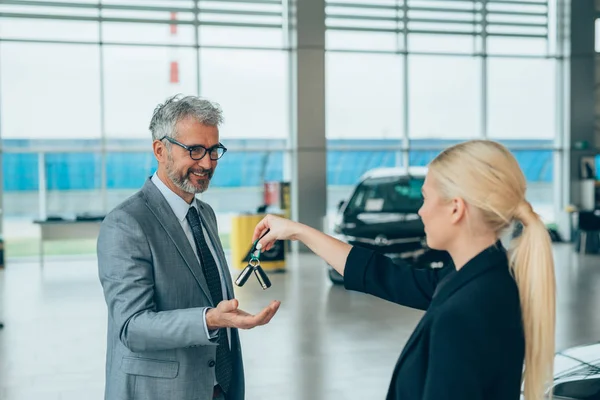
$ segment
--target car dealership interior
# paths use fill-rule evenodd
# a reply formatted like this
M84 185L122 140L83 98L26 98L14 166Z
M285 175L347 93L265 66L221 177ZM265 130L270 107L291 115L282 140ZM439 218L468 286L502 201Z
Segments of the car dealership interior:
M0 400L283 399L297 400L434 399L436 395L399 395L404 356L440 291L461 273L455 254L431 241L438 232L422 217L429 170L444 150L473 140L494 141L510 151L524 175L525 199L545 227L552 255L554 329L553 363L547 385L553 399L600 400L600 286L600 0L0 0L0 396ZM432 290L418 286L428 305L390 300L367 287L384 284L363 271L360 279L340 271L347 257L361 257L356 248L387 260L412 279L436 276ZM255 228L268 215L297 222L335 238L336 242L307 243L298 233L285 238L271 219L270 231ZM511 215L499 238L510 254L512 239L527 238L527 224ZM235 320L214 301L215 293L240 304ZM199 229L174 206L185 200L189 209L199 209ZM231 384L222 374L225 348L235 361ZM475 356L487 371L499 360L474 349ZM259 243L257 234L283 238L270 245ZM492 349L495 338L478 336L476 341ZM456 393L448 399L486 399ZM322 255L345 252L342 261ZM432 381L432 362L422 374ZM520 385L514 395L530 400ZM357 291L355 281L362 279L367 289ZM528 295L539 300L544 293L535 290ZM212 272L221 285L211 285Z

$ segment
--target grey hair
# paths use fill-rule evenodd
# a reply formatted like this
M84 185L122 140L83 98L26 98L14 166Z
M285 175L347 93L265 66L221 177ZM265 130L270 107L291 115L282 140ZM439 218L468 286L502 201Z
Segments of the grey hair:
M177 134L176 127L177 123L190 117L192 117L204 125L218 127L223 121L222 111L219 104L210 101L196 96L192 96L180 97L180 95L176 95L167 99L163 104L159 104L155 109L149 126L153 140L159 140L165 136L176 138Z

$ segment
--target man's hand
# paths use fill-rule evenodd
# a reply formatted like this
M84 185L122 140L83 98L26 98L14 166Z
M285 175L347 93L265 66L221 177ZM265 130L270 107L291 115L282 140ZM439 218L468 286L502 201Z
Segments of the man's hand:
M209 330L214 330L224 328L231 328L248 329L267 324L276 313L280 305L280 301L274 301L257 315L252 315L242 310L238 309L238 299L220 301L216 308L208 310L206 314L206 322Z

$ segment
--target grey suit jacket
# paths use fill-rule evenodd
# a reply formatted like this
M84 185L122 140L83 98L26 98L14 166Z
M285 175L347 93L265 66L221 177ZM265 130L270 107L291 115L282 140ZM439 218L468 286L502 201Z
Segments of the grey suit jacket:
M203 312L206 307L214 307L218 301L213 302L200 264L180 224L168 203L150 179L143 188L108 214L102 224L98 240L98 259L99 275L108 309L105 400L211 400L214 384L211 371L215 366L217 340L207 339L203 322ZM234 359L234 372L227 400L244 400L244 379L241 349L237 329L231 329L231 349ZM199 214L209 233L222 266L227 265L218 234L215 213L208 204L198 201ZM233 287L230 275L225 273L228 298L233 298Z

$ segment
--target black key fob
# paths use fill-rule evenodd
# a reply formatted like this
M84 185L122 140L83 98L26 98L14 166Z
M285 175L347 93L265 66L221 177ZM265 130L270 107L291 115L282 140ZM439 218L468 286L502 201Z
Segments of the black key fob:
M264 271L260 266L258 266L254 268L254 270L255 274L259 282L263 289L264 290L268 289L271 285L271 283L267 275Z
M236 286L242 287L246 282L251 275L254 268L252 265L248 264L240 274L235 282Z

